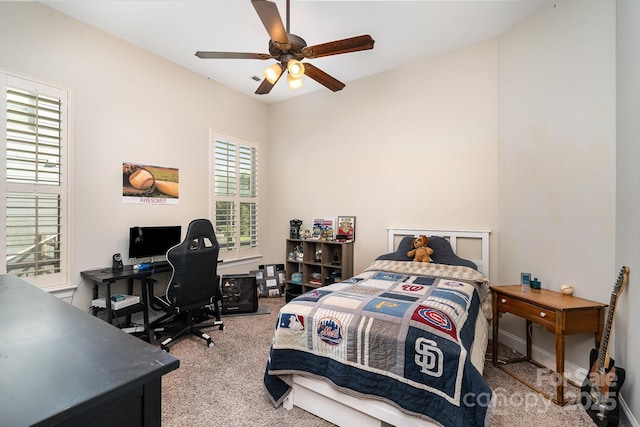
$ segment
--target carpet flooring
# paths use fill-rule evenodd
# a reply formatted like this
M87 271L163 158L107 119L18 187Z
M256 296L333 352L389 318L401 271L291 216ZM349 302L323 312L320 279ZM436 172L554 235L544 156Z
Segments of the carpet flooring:
M274 408L263 386L262 378L279 309L284 303L284 298L261 298L259 302L263 314L251 316L224 316L225 330L221 331L216 327L205 329L215 342L214 348L208 348L203 340L196 337L186 337L172 344L170 352L180 359L180 368L164 376L162 383L162 423L164 427L201 426L291 426L320 427L334 425L298 408L288 411L281 407ZM559 407L487 362L485 366L484 376L496 394L497 404L491 425L496 427L527 426L588 426L594 424L581 406L575 404ZM540 375L540 371L529 362L511 365L522 377ZM512 356L511 350L501 346L500 357ZM577 394L579 390L569 385L566 395Z

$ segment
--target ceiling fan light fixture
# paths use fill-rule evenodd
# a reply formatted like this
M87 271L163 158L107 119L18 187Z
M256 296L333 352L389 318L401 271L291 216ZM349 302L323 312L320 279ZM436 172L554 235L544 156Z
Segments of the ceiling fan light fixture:
M287 68L290 76L291 76L296 79L298 79L302 77L304 73L305 70L304 66L300 61L296 60L290 60L287 64Z
M301 64L301 60L324 57L373 49L375 41L367 34L309 46L302 37L290 33L289 18L289 8L290 0L286 0L286 28L274 0L250 0L269 36L268 53L198 51L194 54L200 59L213 59L224 58L228 59L277 60L277 64L269 67L263 71L264 79L254 76L250 77L257 81L262 80L255 94L260 95L267 95L282 76L283 72L287 71L289 85L293 90L302 86L301 78L305 75L334 92L342 90L346 85L307 61Z
M291 90L292 88L292 90L300 88L302 85L302 79L293 77L289 72L288 74L288 83Z
M271 84L275 84L279 78L283 70L280 64L274 64L269 67L265 69L263 73L265 77Z

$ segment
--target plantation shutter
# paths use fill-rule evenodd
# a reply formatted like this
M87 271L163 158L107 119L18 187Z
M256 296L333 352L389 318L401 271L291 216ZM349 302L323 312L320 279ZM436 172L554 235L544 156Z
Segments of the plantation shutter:
M10 76L6 80L4 103L5 109L4 145L6 181L4 194L5 204L5 272L25 278L36 285L46 286L66 283L66 249L68 245L66 234L67 201L66 170L64 163L66 159L66 137L65 133L66 109L66 91Z
M243 140L230 138L216 137L213 142L213 179L214 183L213 200L214 211L212 215L215 219L214 224L217 237L221 247L221 259L230 259L255 256L258 252L258 150L255 145Z

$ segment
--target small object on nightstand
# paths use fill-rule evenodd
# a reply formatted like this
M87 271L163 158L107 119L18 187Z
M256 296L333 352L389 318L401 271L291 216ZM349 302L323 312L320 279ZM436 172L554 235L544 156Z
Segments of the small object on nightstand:
M540 289L541 287L541 282L536 278L534 278L530 283L530 287L533 289Z
M563 285L562 284L561 289L562 294L567 295L572 295L573 293L573 287L570 285Z
M528 292L531 284L531 273L521 273L521 290L524 292Z

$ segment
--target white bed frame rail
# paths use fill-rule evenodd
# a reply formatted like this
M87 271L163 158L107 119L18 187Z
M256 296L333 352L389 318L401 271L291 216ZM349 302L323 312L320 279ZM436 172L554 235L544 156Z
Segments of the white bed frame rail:
M339 392L328 384L320 380L307 378L295 375L293 379L292 386L293 390L283 403L284 409L292 409L294 405L338 426L351 427L436 427L433 422L406 414L393 406L384 402L371 399L362 399Z
M473 262L478 266L478 270L489 279L490 254L489 253L489 239L490 231L484 230L455 230L457 231L438 229L427 229L399 227L388 227L389 252L395 251L399 238L407 236L417 236L421 235L432 236L438 236L446 238L449 242L454 252L457 253L457 239L479 239L481 242L481 253L479 259L474 259L466 258Z

